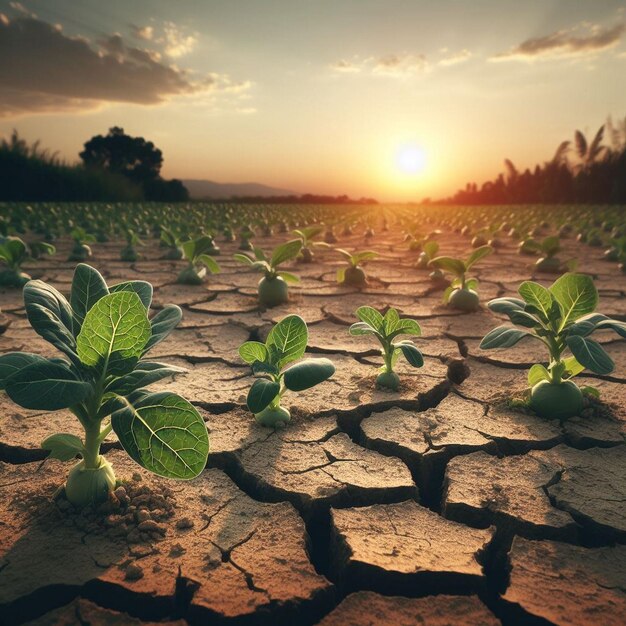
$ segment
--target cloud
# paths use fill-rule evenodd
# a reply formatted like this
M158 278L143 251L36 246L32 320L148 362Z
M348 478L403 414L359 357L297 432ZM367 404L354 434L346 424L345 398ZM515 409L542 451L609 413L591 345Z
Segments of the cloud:
M131 24L130 26L133 36L137 39L145 41L151 41L154 36L154 28L151 26L144 26L142 27Z
M626 25L618 24L610 28L603 28L597 25L580 25L573 29L557 31L541 37L528 39L509 51L501 53L491 58L496 61L511 60L530 60L549 57L563 57L580 56L598 53L618 45L626 31Z
M356 55L352 60L343 59L331 64L330 68L335 72L347 74L352 73L365 73L373 75L395 78L407 78L414 75L423 73L428 70L430 66L425 56L421 54L390 54L377 57L370 57L362 58Z
M165 102L175 97L209 94L213 100L221 93L230 94L248 89L251 83L234 83L228 76L215 73L200 77L161 61L159 53L127 45L121 35L113 34L94 43L83 37L71 37L64 34L61 27L30 17L10 19L0 13L0 118L35 113L72 112L97 108L106 103L132 103L142 105L153 105Z
M165 22L163 26L163 37L156 41L164 44L164 51L166 55L172 58L178 58L190 53L197 43L197 34L186 34L177 26L171 22Z
M450 66L457 65L465 62L472 57L472 53L468 50L464 49L456 53L448 54L448 51L444 49L443 51L446 55L438 61L438 64L445 67Z

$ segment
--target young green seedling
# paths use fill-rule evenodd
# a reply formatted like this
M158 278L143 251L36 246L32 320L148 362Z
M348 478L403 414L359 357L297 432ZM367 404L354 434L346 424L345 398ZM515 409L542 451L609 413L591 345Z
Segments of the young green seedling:
M171 230L162 226L160 234L160 246L167 249L163 258L169 260L178 260L182 259L183 255L180 238Z
M344 285L362 288L367 285L367 277L363 267L365 263L378 257L378 253L373 251L356 252L352 254L344 249L336 248L336 251L340 253L348 263L348 267L342 267L337 270L337 282Z
M198 285L202 284L206 276L207 269L210 273L215 274L219 272L220 268L217 262L212 258L211 254L214 253L215 247L213 238L209 236L202 236L196 239L183 242L180 246L182 251L183 258L189 264L179 274L176 281L179 284L194 285Z
M435 241L425 241L421 247L422 250L415 265L416 268L421 269L427 269L430 262L435 256L439 249L439 244Z
M140 245L144 245L143 242L135 231L128 229L126 233L126 245L120 252L120 260L124 262L135 262L138 260L139 256L136 250L135 246Z
M88 243L92 243L96 241L95 236L86 232L84 228L76 227L71 232L71 236L74 242L74 243L67 260L77 262L83 261L92 256L92 251Z
M483 246L473 251L466 261L449 257L437 257L428 263L431 266L446 271L452 274L455 277L449 287L444 291L443 301L454 308L464 311L476 311L479 307L479 297L477 292L478 280L475 278L468 278L466 274L478 261L492 253L494 249L489 246Z
M287 365L302 358L306 350L308 339L308 329L303 319L295 314L284 318L272 328L265 342L248 341L239 348L239 353L242 359L251 366L253 373L260 376L253 384L247 396L247 405L259 424L270 427L284 426L290 419L290 412L281 405L281 399L287 390L298 392L311 388L331 377L335 371L333 363L327 358L312 358L303 360L285 369Z
M485 336L480 345L481 349L510 348L525 337L530 337L545 344L549 354L548 368L540 364L533 365L528 374L528 381L531 388L530 406L539 415L550 418L566 418L579 415L583 407L583 398L581 390L571 379L587 368L597 374L606 375L613 371L614 363L601 345L589 337L595 330L612 330L626 339L626 323L613 320L602 314L594 313L598 302L598 294L592 279L587 275L568 273L560 277L548 289L537 283L528 281L521 284L518 291L522 298L498 298L487 303L493 312L506 314L512 322L525 328L521 330L503 325L492 330Z
M362 321L352 324L349 331L352 336L371 335L375 336L381 344L384 363L376 380L377 385L394 390L398 389L400 380L393 368L401 353L410 365L417 368L423 366L424 362L423 356L413 342L407 339L395 342L393 341L402 334L417 337L421 335L421 328L415 320L409 319L401 319L395 309L390 308L384 316L374 308L367 306L363 306L356 310L356 316Z
M43 242L36 242L28 246L20 237L0 237L0 261L4 263L7 267L0 271L0 286L13 287L22 287L31 279L30 275L26 273L21 269L21 265L30 259L38 258L42 252L51 255L55 253L55 247L49 243Z
M320 234L323 230L323 226L310 226L294 230L292 233L299 237L302 245L298 259L305 263L311 263L313 260L313 248L317 247L322 248L329 248L329 246L326 242L314 241L314 238Z
M64 358L47 358L27 352L11 352L0 356L0 386L16 404L27 409L46 411L68 409L74 414L84 430L84 439L65 433L54 434L43 441L42 447L50 452L50 457L65 461L82 458L70 471L65 486L66 497L74 506L83 507L105 501L116 485L115 475L110 463L100 454L101 444L112 429L129 456L143 467L161 476L178 479L192 479L204 469L209 449L208 435L204 421L193 406L182 397L170 392L154 393L144 389L150 384L183 371L177 367L144 359L147 352L171 333L181 319L181 309L169 304L149 320L148 313L152 297L152 285L143 281L130 281L108 287L100 274L88 265L78 264L74 274L69 302L59 291L39 280L31 281L24 287L24 299L27 316L34 330L62 353Z
M566 265L570 270L573 262L563 263L556 255L561 250L559 236L549 236L538 242L533 239L528 239L520 244L520 251L526 254L530 253L542 255L535 263L535 269L540 272L553 273L561 273Z
M291 273L279 270L280 265L297 257L301 249L302 244L301 240L295 239L280 245L274 249L270 258L259 248L253 248L255 259L245 254L235 254L234 259L264 274L258 285L258 294L260 303L266 307L273 307L286 303L288 299L288 283L299 283L299 278Z

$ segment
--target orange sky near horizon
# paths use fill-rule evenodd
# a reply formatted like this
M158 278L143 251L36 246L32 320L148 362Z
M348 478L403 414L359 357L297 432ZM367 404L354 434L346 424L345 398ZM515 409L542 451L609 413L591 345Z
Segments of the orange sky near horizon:
M626 1L572 2L566 0L496 1L321 0L313 4L304 0L228 1L208 0L112 2L23 0L22 4L0 0L0 52L7 61L0 70L0 137L15 128L28 140L36 140L73 162L86 139L115 125L152 140L164 152L164 177L209 179L220 182L257 182L298 192L371 196L384 201L413 201L450 195L469 181L481 182L503 172L503 159L508 156L521 169L550 159L561 140L571 138L576 128L593 134L609 114L622 118L626 112L626 94L621 79L626 69ZM421 154L418 168L402 161L406 151Z

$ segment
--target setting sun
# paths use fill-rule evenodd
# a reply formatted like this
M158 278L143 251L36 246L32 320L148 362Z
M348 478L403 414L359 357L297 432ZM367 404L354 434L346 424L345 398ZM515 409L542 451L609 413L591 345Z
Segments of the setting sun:
M406 174L417 174L422 172L426 165L426 156L423 149L414 145L402 146L397 152L396 157L396 165L399 170Z

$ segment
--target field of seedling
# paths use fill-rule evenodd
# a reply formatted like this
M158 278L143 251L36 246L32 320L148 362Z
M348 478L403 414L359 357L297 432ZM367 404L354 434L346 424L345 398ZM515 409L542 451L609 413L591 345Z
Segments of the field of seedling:
M600 206L516 207L251 205L194 203L182 204L0 204L0 624L320 624L324 626L379 624L617 626L623 624L626 608L626 209Z

